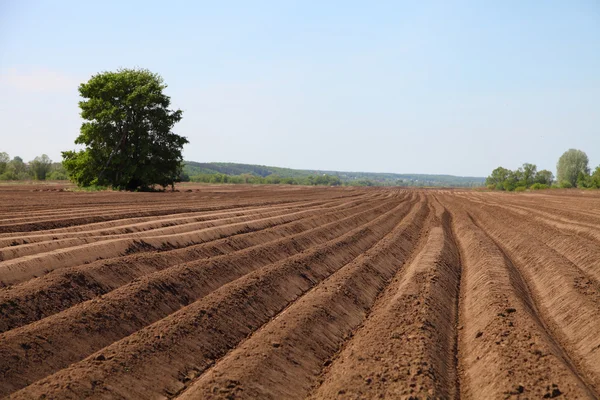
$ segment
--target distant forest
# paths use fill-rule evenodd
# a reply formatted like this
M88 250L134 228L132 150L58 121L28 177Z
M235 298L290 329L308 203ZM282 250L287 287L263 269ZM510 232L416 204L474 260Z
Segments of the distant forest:
M348 172L316 170L301 170L249 164L227 163L201 163L189 161L184 161L182 180L187 181L211 183L241 183L323 185L336 186L340 185L357 186L388 186L421 187L427 186L436 187L476 187L483 186L486 178L480 177L464 177L448 175L410 174Z

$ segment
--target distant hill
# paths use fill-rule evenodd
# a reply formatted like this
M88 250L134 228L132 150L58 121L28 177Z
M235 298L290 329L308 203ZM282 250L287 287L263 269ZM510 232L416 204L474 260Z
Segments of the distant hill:
M184 161L184 172L191 177L199 175L222 174L233 176L238 176L244 174L249 174L260 177L276 176L283 178L305 179L311 176L319 176L324 175L337 176L343 183L348 184L354 182L368 181L378 185L393 186L425 186L468 187L484 186L485 177L467 177L448 175L410 174L330 171L320 170L301 170L260 165L216 162L208 163L202 163L190 161Z

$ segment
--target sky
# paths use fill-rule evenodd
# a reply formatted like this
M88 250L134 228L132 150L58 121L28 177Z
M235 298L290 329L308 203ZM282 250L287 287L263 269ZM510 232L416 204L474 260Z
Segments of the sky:
M29 161L43 152L58 162L62 151L74 149L80 126L78 85L97 73L122 68L144 67L163 76L173 107L183 109L183 119L173 130L191 141L184 148L184 159L201 162L237 162L305 169L487 176L497 166L515 169L525 161L555 172L557 159L570 147L586 151L593 169L600 163L600 4L597 0L421 1L193 1L68 1L0 0L0 150Z

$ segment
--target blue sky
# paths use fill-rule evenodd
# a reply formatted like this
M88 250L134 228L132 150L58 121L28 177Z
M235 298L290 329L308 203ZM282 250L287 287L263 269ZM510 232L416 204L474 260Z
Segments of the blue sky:
M600 3L596 0L550 1L362 1L188 1L66 1L0 0L0 150L29 160L43 153L58 161L62 150L72 149L80 126L77 85L97 72L125 67L145 67L164 76L174 107L184 110L184 119L174 130L190 140L183 153L187 160L243 162L299 168L406 173L436 173L483 176L499 165L512 169L527 161L553 171L559 156L570 147L587 151L592 168L600 164Z

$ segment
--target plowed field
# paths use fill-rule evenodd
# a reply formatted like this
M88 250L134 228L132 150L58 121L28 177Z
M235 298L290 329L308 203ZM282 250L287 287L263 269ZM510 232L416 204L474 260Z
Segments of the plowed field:
M257 398L285 399L374 398L598 398L600 391L600 195L569 190L514 194L462 191L343 188L208 186L173 193L65 192L29 186L1 186L0 191L0 397L61 399L98 398L136 399Z

